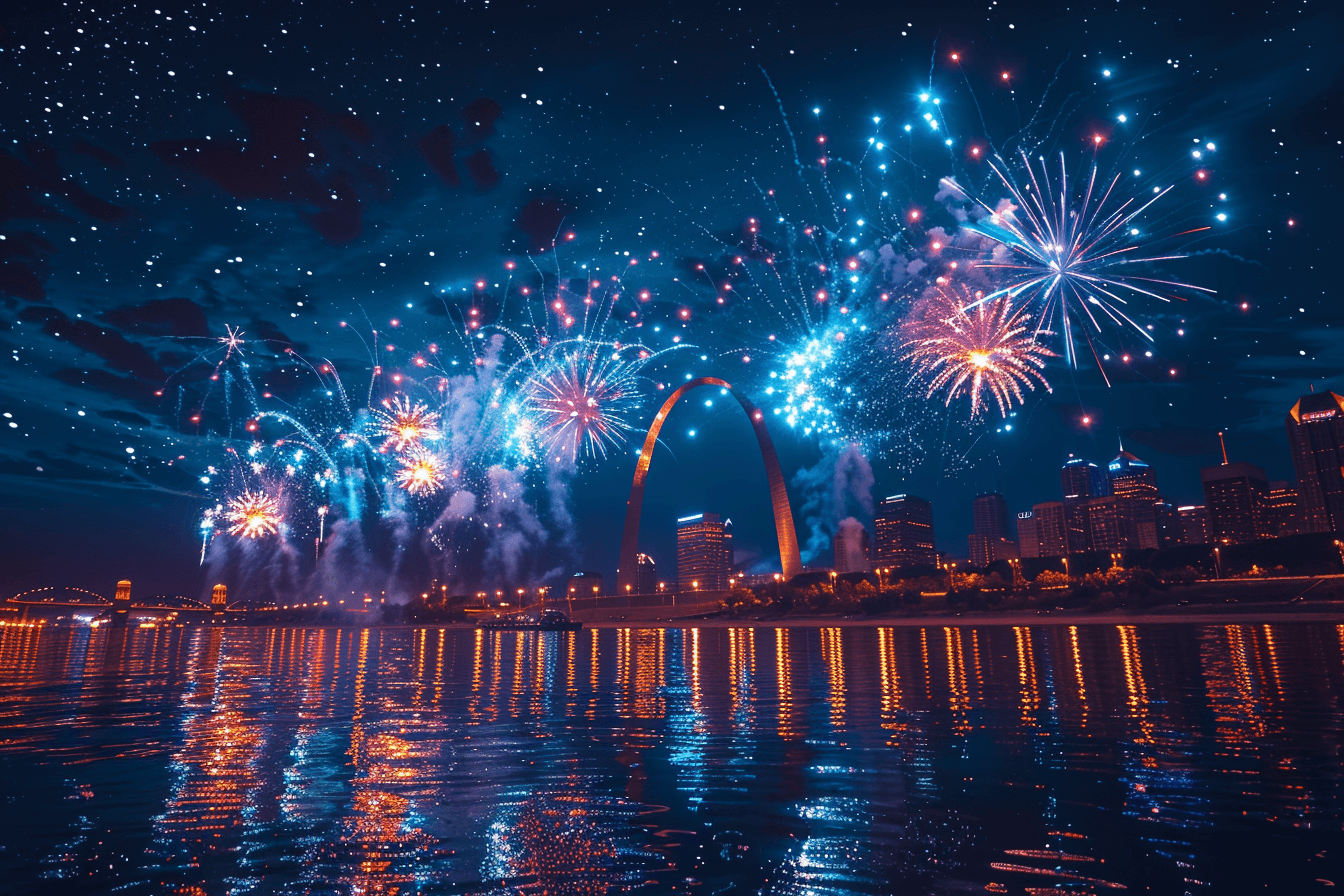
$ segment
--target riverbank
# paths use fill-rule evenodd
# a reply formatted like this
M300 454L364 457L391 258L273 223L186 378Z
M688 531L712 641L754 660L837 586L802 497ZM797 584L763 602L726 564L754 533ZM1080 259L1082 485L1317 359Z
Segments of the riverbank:
M717 613L668 619L632 616L615 609L603 618L595 617L584 620L585 628L665 627L740 628L876 627L1086 625L1125 625L1174 623L1189 624L1248 624L1293 622L1344 624L1344 602L1322 602L1310 604L1257 604L1170 606L1136 610L1112 610L1093 612L1082 610L1003 610L948 612L933 612L846 616L818 614L773 616L766 614L733 616Z

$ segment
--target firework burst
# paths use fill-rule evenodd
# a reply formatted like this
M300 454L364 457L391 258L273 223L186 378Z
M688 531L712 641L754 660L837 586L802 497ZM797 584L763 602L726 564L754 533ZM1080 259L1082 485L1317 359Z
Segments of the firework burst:
M244 491L243 493L229 500L224 513L226 521L230 524L229 531L231 535L252 539L256 539L277 533L283 520L277 500L262 491Z
M1107 181L1094 161L1083 178L1070 179L1064 153L1060 152L1058 174L1054 179L1043 155L1034 166L1024 151L1019 153L1021 184L1001 156L986 160L1009 196L993 208L949 179L943 182L970 199L987 214L967 228L1002 245L1008 252L978 265L1010 280L1007 286L985 295L981 301L1021 298L1037 306L1037 333L1053 328L1056 316L1067 363L1077 366L1074 324L1085 322L1100 333L1102 320L1134 330L1151 343L1153 335L1133 319L1127 307L1131 299L1178 300L1190 291L1211 294L1214 290L1137 273L1149 265L1186 257L1181 251L1164 252L1154 248L1165 240L1153 237L1142 224L1154 205L1168 195L1174 186L1153 186L1149 192L1134 194L1126 192L1119 173ZM1172 236L1181 236L1209 229L1201 226Z
M382 436L395 451L402 452L420 446L423 442L437 439L440 434L438 423L440 415L421 402L415 402L403 395L397 395L393 399L383 401L384 408L374 410L376 435Z
M620 350L610 345L578 343L557 351L527 379L522 390L532 431L548 450L568 455L571 463L581 457L605 457L609 450L623 444L633 427L626 418L639 407L638 378L645 361L641 358L624 359Z
M904 328L904 358L915 365L914 376L927 378L927 398L946 388L946 406L961 395L969 396L972 418L981 414L991 397L1005 418L1014 403L1022 404L1025 390L1030 392L1037 385L1051 391L1043 372L1046 360L1055 354L1035 340L1028 317L1020 310L1015 311L1008 297L987 298L982 293L970 294L965 287L944 287L937 292L934 303L921 318L909 320Z
M438 491L443 487L446 477L443 460L436 454L423 448L417 447L411 449L402 459L402 468L396 473L395 480L397 485L413 495L429 495Z

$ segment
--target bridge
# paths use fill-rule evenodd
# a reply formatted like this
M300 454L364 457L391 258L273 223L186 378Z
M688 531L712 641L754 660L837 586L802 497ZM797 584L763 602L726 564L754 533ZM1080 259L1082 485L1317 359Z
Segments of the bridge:
M220 615L227 613L243 612L246 608L238 604L230 605L227 601L227 588L223 585L214 586L210 603L183 596L156 595L139 601L131 600L131 581L122 579L117 584L112 600L88 589L71 586L45 586L18 593L4 601L4 608L21 610L25 618L33 608L87 609L97 611L98 618L105 618L115 624L124 624L131 612L168 613L202 613Z

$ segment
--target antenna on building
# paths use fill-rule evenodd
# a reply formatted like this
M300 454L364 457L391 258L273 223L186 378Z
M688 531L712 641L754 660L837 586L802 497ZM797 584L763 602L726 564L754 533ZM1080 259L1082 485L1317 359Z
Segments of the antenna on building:
M1220 430L1218 434L1221 448L1222 449L1223 465L1227 465L1228 461L1223 432Z

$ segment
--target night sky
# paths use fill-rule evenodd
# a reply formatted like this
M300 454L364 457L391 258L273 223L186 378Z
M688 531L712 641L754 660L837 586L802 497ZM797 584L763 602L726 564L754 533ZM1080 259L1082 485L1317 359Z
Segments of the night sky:
M517 330L545 315L519 298L519 284L622 280L626 293L604 338L674 350L651 365L627 442L563 475L518 474L538 512L513 514L528 564L501 572L489 538L458 529L451 560L424 533L440 511L423 507L398 520L421 534L369 537L339 562L414 589L431 572L460 587L537 582L583 568L613 573L634 452L659 401L689 374L725 377L765 408L790 484L801 541L863 507L835 492L834 458L856 439L872 468L874 496L908 491L933 500L939 549L964 556L973 494L998 488L1015 511L1059 497L1058 467L1071 452L1105 462L1123 445L1155 466L1161 491L1179 503L1202 502L1197 468L1217 461L1219 429L1231 455L1293 479L1282 420L1308 386L1344 390L1336 255L1344 146L1344 14L1330 2L1183 2L859 4L499 3L17 3L0 11L0 413L1 591L64 583L109 592L116 578L133 578L138 593L196 593L250 563L270 569L275 557L218 532L201 566L201 515L221 500L228 454L252 441L245 428L268 400L307 420L330 385L315 368L336 368L357 410L396 392L387 379L433 345L468 369L482 351L469 317ZM964 402L927 397L895 363L874 355L853 387L873 395L840 440L786 425L763 390L790 327L729 270L755 219L820 220L844 204L845 173L870 164L871 137L891 143L896 217L923 209L931 227L956 230L938 179L990 182L969 149L1020 141L1112 170L1152 166L1181 188L1168 218L1144 226L1193 231L1160 274L1217 292L1127 306L1154 341L1105 334L1074 370L1056 356L1013 417L968 419ZM733 518L741 560L775 551L764 476L745 416L720 395L694 393L665 428L645 503L643 545L673 576L673 517L708 510ZM250 405L236 358L216 340L239 328L258 405ZM925 128L920 93L937 96L945 130ZM294 552L314 550L292 506ZM821 189L820 157L835 171L834 194ZM904 239L930 253L924 222Z

